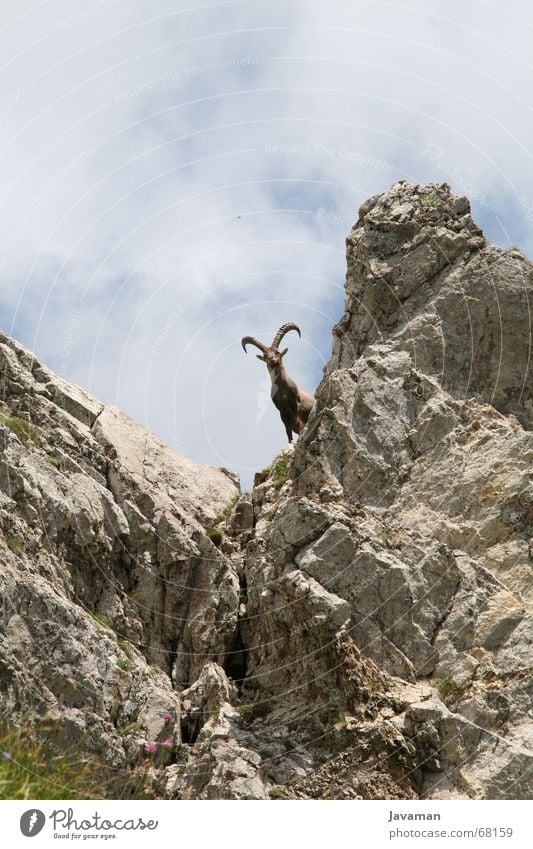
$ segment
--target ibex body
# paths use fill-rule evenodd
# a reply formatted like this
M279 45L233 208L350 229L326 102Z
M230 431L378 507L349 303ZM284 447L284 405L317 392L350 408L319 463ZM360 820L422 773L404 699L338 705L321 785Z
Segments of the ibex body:
M293 323L286 323L278 330L270 347L266 346L253 337L247 336L242 339L242 345L246 353L246 345L251 344L260 349L262 353L256 357L266 363L272 384L271 393L272 400L279 411L290 443L293 433L300 434L304 427L315 404L316 399L309 393L299 388L295 382L288 376L283 363L283 358L289 349L287 348L280 352L279 346L285 334L291 330L296 330L301 337L300 329Z

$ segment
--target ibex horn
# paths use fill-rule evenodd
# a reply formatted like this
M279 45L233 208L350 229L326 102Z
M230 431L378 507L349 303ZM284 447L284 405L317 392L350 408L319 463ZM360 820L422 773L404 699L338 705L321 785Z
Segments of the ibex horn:
M276 334L272 343L271 347L277 349L279 345L285 334L291 330L296 330L301 338L301 333L299 327L294 323L286 323L280 327Z
M267 348L265 345L253 337L247 336L242 338L241 342L244 350L246 353L246 345L249 344L253 345L260 349L264 353L266 352Z

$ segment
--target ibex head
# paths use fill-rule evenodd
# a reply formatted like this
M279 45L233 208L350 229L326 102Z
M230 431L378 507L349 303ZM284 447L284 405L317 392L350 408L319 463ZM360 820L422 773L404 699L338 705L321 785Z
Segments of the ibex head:
M280 327L276 334L270 347L268 347L253 337L247 336L242 339L242 346L246 353L246 345L251 344L257 347L262 353L256 357L267 364L267 368L271 369L282 366L282 359L288 351L288 347L279 352L279 346L285 334L292 330L296 330L301 338L301 333L299 327L294 323L286 323Z

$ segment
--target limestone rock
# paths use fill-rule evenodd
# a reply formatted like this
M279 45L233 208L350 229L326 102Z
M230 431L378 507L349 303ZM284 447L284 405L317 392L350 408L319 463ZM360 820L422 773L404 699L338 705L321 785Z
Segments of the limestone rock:
M119 411L104 406L81 389L53 375L19 344L2 335L0 357L4 405L0 419L2 458L0 469L0 583L3 602L0 614L0 662L2 669L2 712L14 719L30 710L36 719L53 715L59 742L67 748L77 745L100 754L108 763L134 765L148 744L157 743L165 731L164 713L172 713L177 721L165 733L179 747L179 690L194 680L208 657L223 660L238 617L239 585L234 566L219 553L205 530L239 493L235 477L226 471L203 466L178 455Z
M386 194L367 201L347 242L346 313L335 329L333 355L318 391L314 416L290 455L289 482L272 498L275 463L254 494L258 519L247 559L249 607L259 619L250 646L249 669L271 692L307 698L310 690L325 704L334 692L339 710L346 684L339 675L334 688L326 669L336 665L331 649L339 622L335 611L343 610L344 625L360 652L382 672L413 682L429 680L454 712L454 722L465 739L473 773L482 767L492 739L501 740L493 774L470 784L441 753L448 723L435 720L424 731L444 795L526 798L529 779L519 773L533 736L527 699L531 692L531 615L526 611L533 583L530 549L532 510L532 381L528 370L529 311L533 290L532 268L522 257L489 245L472 220L467 199L455 198L446 186L419 187L400 182ZM313 580L338 601L319 623L307 609L304 629L299 622L298 583ZM287 609L292 609L291 647L297 657L310 657L304 673L275 639L281 625L288 632ZM424 746L417 748L416 793L428 793ZM406 738L417 734L397 716L398 726ZM505 779L516 769L513 791L505 790Z
M19 344L1 335L0 484L0 661L3 715L15 722L27 711L53 718L55 739L64 750L79 745L124 770L144 765L155 793L170 798L278 799L331 798L530 798L533 748L531 652L533 578L533 391L529 353L533 271L523 255L489 245L470 215L468 200L454 196L446 185L416 186L403 181L365 203L347 240L346 311L334 330L333 355L316 393L317 404L305 431L256 477L253 494L240 497L235 476L182 458L121 413L53 375Z

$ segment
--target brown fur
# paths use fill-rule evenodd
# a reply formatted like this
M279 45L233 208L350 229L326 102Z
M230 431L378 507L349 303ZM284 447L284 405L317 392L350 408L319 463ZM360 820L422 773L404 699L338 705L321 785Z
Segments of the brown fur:
M295 382L288 376L283 363L283 358L287 352L287 348L280 352L278 348L283 337L289 330L294 329L301 335L298 327L293 323L289 323L282 326L278 331L271 346L267 347L253 337L245 337L241 340L245 352L247 344L253 344L263 352L256 356L266 364L272 382L271 397L273 402L279 411L282 420L285 427L289 442L292 442L292 432L300 434L304 427L315 404L316 400L311 394L299 388Z

